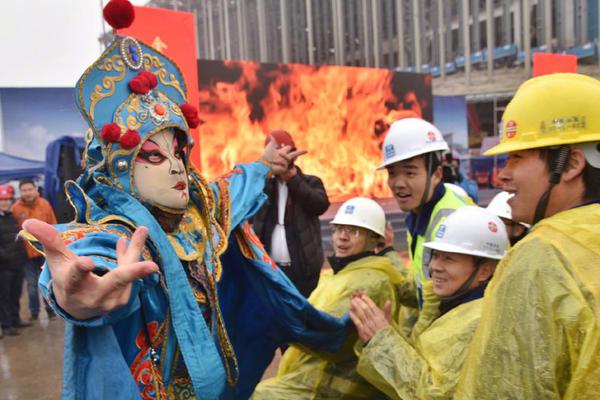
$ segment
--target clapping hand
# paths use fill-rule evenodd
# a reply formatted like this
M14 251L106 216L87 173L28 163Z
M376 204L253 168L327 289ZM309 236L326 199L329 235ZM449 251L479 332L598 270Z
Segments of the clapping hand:
M360 292L352 293L351 301L350 316L357 329L360 340L365 344L369 342L376 333L390 325L392 318L391 302L387 300L384 306L384 310L382 310L364 293Z

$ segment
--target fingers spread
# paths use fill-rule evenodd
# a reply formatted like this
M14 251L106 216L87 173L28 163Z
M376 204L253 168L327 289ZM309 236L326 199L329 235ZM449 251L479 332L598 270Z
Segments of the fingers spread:
M122 265L134 263L140 260L140 257L142 253L148 234L147 228L143 227L138 227L132 236L131 241L124 254L119 260L119 265Z
M23 222L23 229L27 232L32 235L43 245L46 258L50 258L60 256L65 256L69 258L73 258L74 254L67 248L58 231L51 225L36 219L29 219Z
M100 278L100 284L99 297L109 297L116 294L117 295L124 289L128 289L132 282L138 279L141 279L158 271L158 267L153 261L142 261L124 266L120 266L112 270Z
M119 264L124 263L124 261L122 261L125 256L127 248L127 242L128 242L127 238L123 237L121 237L117 242L116 248L117 262Z
M286 155L292 159L295 159L300 156L307 154L309 152L306 150L294 150Z
M99 279L94 275L89 273L94 269L94 262L87 257L78 257L74 260L65 266L64 265L67 277L66 281L60 282L55 279L52 283L64 287L65 293L70 294L76 292L86 285L89 285L90 279Z

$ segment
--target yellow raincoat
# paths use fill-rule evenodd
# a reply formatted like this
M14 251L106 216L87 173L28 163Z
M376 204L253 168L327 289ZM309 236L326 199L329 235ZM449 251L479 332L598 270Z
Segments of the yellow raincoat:
M528 400L559 399L600 399L600 204L592 204L561 212L536 224L531 232L511 250L498 267L485 295L480 324L469 350L457 391L456 399L515 399Z
M426 400L452 399L460 374L460 370L481 315L482 298L459 305L439 318L439 299L433 292L431 280L423 284L424 304L410 339L402 335L396 326L391 326L377 333L362 351L357 368L358 373L392 399L412 400L421 399Z
M309 399L378 399L384 396L356 373L357 360L352 347L357 338L354 333L345 348L336 354L325 354L311 353L294 346L290 347L283 355L277 376L259 383L251 399L283 400L288 399L296 400ZM387 257L369 256L350 263L336 274L329 272L322 276L316 289L308 299L317 308L338 317L349 312L351 294L358 290L364 291L381 309L387 300L391 301L394 309L397 303L397 296L395 286L403 280L402 276L395 268Z

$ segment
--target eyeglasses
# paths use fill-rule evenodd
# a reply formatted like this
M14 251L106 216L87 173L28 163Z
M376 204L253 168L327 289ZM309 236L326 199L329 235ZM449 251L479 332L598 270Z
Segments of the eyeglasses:
M331 225L332 235L339 235L343 233L350 237L358 238L360 235L362 231L362 229L358 227L351 226L345 225Z

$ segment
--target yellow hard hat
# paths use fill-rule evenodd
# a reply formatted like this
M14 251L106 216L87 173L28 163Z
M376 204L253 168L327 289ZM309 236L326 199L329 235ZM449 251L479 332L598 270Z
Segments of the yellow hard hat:
M600 103L600 81L584 75L572 73L559 73L533 78L523 83L519 88L514 97L508 105L503 115L502 128L502 136L499 144L484 153L486 155L493 155L507 153L522 150L571 144L600 141L600 113L597 108Z

